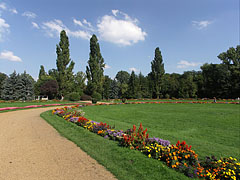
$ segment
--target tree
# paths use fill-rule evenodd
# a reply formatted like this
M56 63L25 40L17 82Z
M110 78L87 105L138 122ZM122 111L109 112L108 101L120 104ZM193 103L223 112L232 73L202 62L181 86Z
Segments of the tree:
M111 82L110 87L110 91L109 98L112 99L118 99L119 97L119 87L118 83L115 79Z
M24 73L20 75L16 73L16 71L13 72L13 73L9 75L9 78L6 78L3 83L3 88L1 97L5 100L33 100L34 98L34 91L33 87L34 85L34 81L32 77L28 74L25 71Z
M103 90L103 96L105 99L109 99L110 97L111 87L110 87L113 80L108 76L106 76L104 77Z
M120 98L126 98L127 94L128 87L129 77L130 79L130 74L126 71L119 71L116 76L115 78L116 78L119 85L119 90L120 88L119 94Z
M196 98L197 96L196 97L197 89L197 85L194 81L194 72L192 71L188 71L184 72L180 77L179 82L179 96L183 98Z
M6 74L2 73L0 73L0 98L1 96L2 88L4 80L8 77Z
M73 88L73 78L74 80L73 74L74 62L70 59L69 42L68 38L65 31L63 29L60 34L60 41L59 43L56 47L57 58L56 62L57 66L57 78L56 78L59 88L59 95L61 96L70 93Z
M15 70L13 73L9 75L9 78L6 78L3 82L3 87L2 85L3 90L2 91L1 98L5 100L17 100L18 96L17 90L16 86L19 78L19 74L15 73L17 72Z
M84 90L85 90L85 86L86 86L85 84L86 76L84 72L80 71L78 72L76 72L78 73L74 75L74 91L78 93L80 97L82 95Z
M42 76L40 80L39 78L36 83L34 85L34 91L35 95L39 95L37 96L41 95L45 95L46 94L42 93L40 89L42 85L49 81L53 80L57 80L55 79L51 76L47 75L44 76ZM54 98L56 98L55 96Z
M17 93L18 95L17 99L20 100L24 101L29 100L33 100L34 98L34 81L32 77L24 71L24 73L19 76L16 86Z
M47 75L47 73L46 73L43 65L41 65L40 68L38 79L41 79L41 77Z
M211 98L215 97L220 98L226 98L231 97L231 90L230 92L231 86L231 76L230 72L225 64L207 64L207 63L202 66L201 66L203 78L203 85L204 93L205 97Z
M218 57L222 62L222 64L226 65L228 70L229 72L230 70L230 82L231 86L229 90L229 95L228 97L236 98L239 97L240 87L240 45L239 45L235 48L232 47L227 50L227 52L220 53L218 56Z
M151 75L151 79L153 82L153 92L155 97L159 98L162 93L162 88L163 76L165 72L164 68L164 64L162 59L161 50L160 52L159 48L158 46L155 50L155 55L154 59L151 63L151 70L152 68Z
M100 47L96 35L93 35L90 40L90 52L89 56L88 65L86 68L86 73L88 81L87 84L87 91L89 95L92 95L96 92L102 95L103 90L103 86L104 76L103 74L105 65L104 62L104 60L100 52Z
M58 92L58 85L56 81L56 80L51 79L51 80L46 81L41 84L40 89L40 94L43 95L48 96L48 99L53 99L57 96Z
M139 90L139 83L138 78L135 74L133 70L132 72L129 79L128 86L128 98L133 98L135 99L140 97Z
M141 71L138 77L139 81L139 86L140 94L141 98L149 98L150 96L148 90L149 92L148 85L148 81L147 77L144 77L144 75L142 75Z

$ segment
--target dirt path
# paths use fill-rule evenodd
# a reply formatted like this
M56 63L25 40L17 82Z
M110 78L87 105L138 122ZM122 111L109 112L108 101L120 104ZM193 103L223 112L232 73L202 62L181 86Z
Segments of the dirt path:
M106 180L111 179L115 179L113 175L89 156L73 143L60 136L54 128L53 128L38 115L43 112L50 109L53 109L53 106L48 108L33 109L1 113L0 114L0 180L76 180L85 180L102 179Z

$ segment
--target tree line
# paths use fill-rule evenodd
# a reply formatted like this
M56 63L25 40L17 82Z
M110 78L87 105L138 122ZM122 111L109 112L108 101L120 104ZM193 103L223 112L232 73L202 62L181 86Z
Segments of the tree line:
M1 99L6 100L30 100L34 98L34 95L46 95L51 99L60 99L77 100L87 98L91 98L95 101L102 99L127 99L132 98L136 99L141 98L226 98L237 98L240 94L240 46L232 47L225 52L220 53L218 57L221 63L219 64L209 64L207 63L202 66L200 71L187 71L182 74L172 73L165 73L163 58L160 50L157 46L155 50L155 56L151 63L151 72L145 76L141 73L137 74L133 71L129 73L123 70L119 71L113 79L104 74L105 63L100 51L100 47L96 35L92 35L90 42L90 50L88 63L85 73L80 71L75 74L73 72L75 62L70 58L69 39L64 29L60 34L60 41L56 48L57 59L56 60L56 69L51 69L46 72L43 65L41 65L37 82L35 82L31 76L25 72L20 75L14 72L8 76L0 72L0 89Z

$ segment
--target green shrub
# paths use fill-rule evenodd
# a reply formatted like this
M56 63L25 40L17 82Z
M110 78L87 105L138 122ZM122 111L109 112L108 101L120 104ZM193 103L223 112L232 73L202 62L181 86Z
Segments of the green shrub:
M92 100L92 97L88 95L84 94L79 98L84 101Z
M79 101L80 100L80 96L79 93L75 92L73 92L71 93L67 95L66 95L64 99L66 99L72 101Z
M96 92L94 92L92 96L92 103L95 103L93 104L97 103L97 101L101 100L101 94L100 94Z

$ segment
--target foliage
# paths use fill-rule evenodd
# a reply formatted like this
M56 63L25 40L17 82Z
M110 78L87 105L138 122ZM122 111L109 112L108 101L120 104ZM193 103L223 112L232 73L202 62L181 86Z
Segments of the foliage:
M78 73L74 75L74 91L79 93L80 97L82 95L84 90L85 90L86 86L85 84L86 76L84 72L80 71L78 72L76 72Z
M57 80L53 80L52 79L44 81L43 82L40 86L40 94L43 95L48 96L48 100L49 98L50 100L55 98L56 96L57 98L58 90L58 85L56 81Z
M16 85L16 89L18 94L18 99L23 101L28 100L33 100L34 98L34 81L32 77L28 74L25 71L24 73L20 75L18 81Z
M80 94L77 92L73 92L68 94L64 97L64 99L72 101L79 101L80 99Z
M133 70L132 72L129 79L128 83L128 87L127 94L128 98L136 98L134 99L140 98L139 89L139 82L138 78L135 74Z
M86 73L88 81L87 84L87 92L89 95L93 95L94 92L96 92L100 94L102 94L103 90L103 86L104 76L103 74L105 65L104 62L104 60L100 52L100 48L97 37L93 34L90 40L90 52L89 56L88 65L86 68Z
M42 77L42 76L46 76L47 74L45 71L43 64L42 66L41 64L38 78L39 79L43 78Z
M164 67L164 65L162 57L161 52L158 47L155 50L155 55L154 59L151 63L151 70L152 68L151 75L151 79L153 82L153 92L156 98L158 99L162 93L162 88L163 76L165 72Z
M96 102L101 100L101 94L97 93L99 92L94 92L92 95L92 103L98 103Z
M0 98L1 96L2 89L3 83L3 81L7 78L9 77L5 74L0 72Z
M119 97L119 91L120 91L118 82L115 80L113 80L110 85L110 91L109 98L112 99L118 99Z
M103 89L103 98L108 99L110 98L111 88L110 86L113 80L108 76L104 76Z
M56 79L59 87L59 95L65 95L71 92L72 92L73 88L73 84L72 84L74 79L73 74L74 62L70 59L69 44L68 36L64 30L62 30L60 34L60 41L58 45L56 47L57 58L56 62L57 66L57 75Z
M88 95L84 94L82 94L82 97L81 95L80 100L81 100L85 101L92 100L92 97Z
M29 100L33 100L34 96L34 91L33 87L34 85L34 81L32 77L28 74L25 71L24 73L20 75L16 73L16 71L13 72L13 73L9 75L9 78L6 78L3 82L1 98L5 100L24 100L22 101Z

